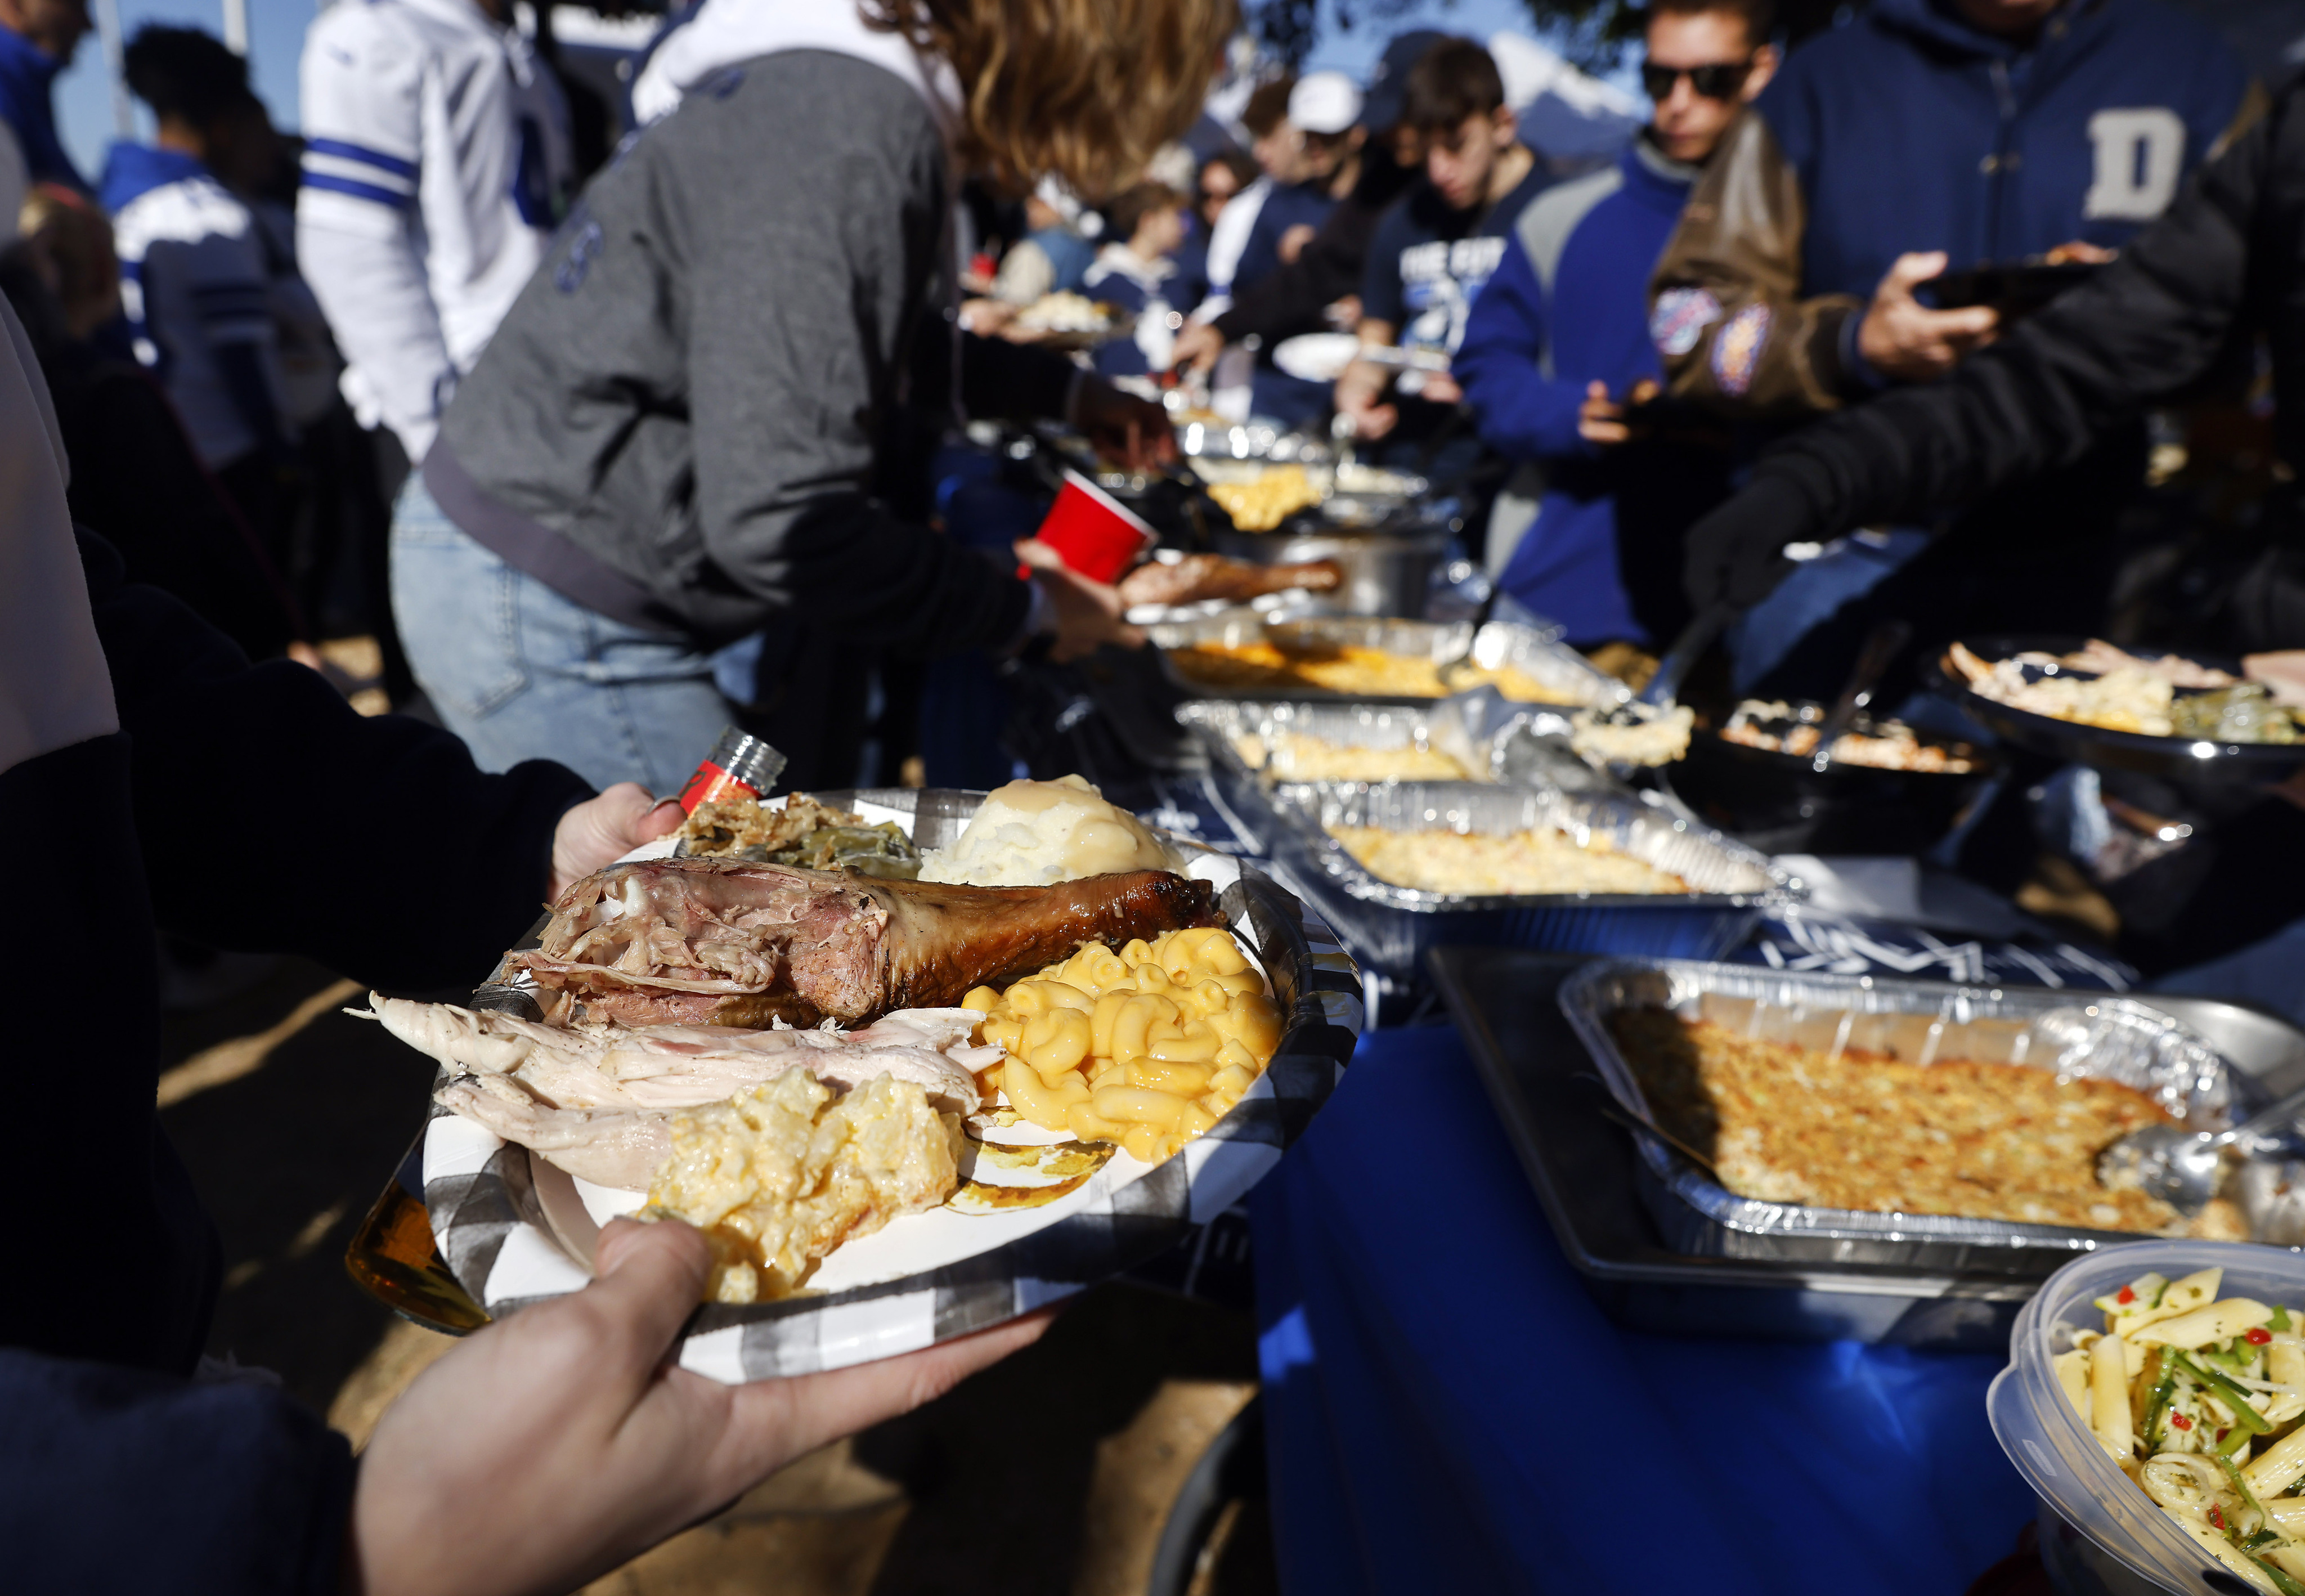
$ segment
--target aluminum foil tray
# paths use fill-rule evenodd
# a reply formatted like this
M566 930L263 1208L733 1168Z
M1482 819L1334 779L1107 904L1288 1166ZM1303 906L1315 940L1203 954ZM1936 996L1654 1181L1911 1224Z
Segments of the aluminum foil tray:
M1653 797L1620 792L1573 794L1554 786L1505 786L1467 782L1282 785L1272 789L1272 854L1295 887L1313 903L1359 956L1392 974L1413 979L1426 948L1441 945L1500 946L1578 952L1716 957L1739 942L1763 911L1802 896L1802 889L1759 853L1694 822ZM1547 826L1586 831L1642 862L1680 876L1698 890L1694 895L1460 895L1432 892L1388 883L1369 873L1325 829L1331 825L1499 834Z
M1344 749L1433 749L1454 758L1476 782L1501 780L1498 762L1505 733L1529 721L1568 732L1568 717L1541 706L1517 705L1490 690L1414 705L1358 702L1220 700L1189 701L1177 709L1177 718L1204 743L1212 763L1269 785L1293 778L1290 772L1274 767L1269 756L1252 764L1238 746L1241 740L1254 736L1268 745L1288 733L1304 734ZM1596 785L1607 779L1594 772Z
M1209 615L1152 626L1147 632L1170 679L1192 699L1263 700L1277 696L1268 686L1224 689L1178 672L1171 652L1201 642L1238 646L1263 640L1358 646L1440 663L1461 656L1470 638L1474 662L1487 668L1513 666L1571 705L1611 705L1629 700L1632 690L1559 641L1559 629L1541 630L1512 623L1489 622L1475 633L1469 622L1443 623L1386 618L1339 616L1277 622L1246 606ZM1309 702L1431 704L1438 700L1429 697L1325 692L1308 687L1289 690L1289 697Z
M2215 1132L2253 1107L2264 1091L2188 1025L2139 1000L2114 996L1775 971L1745 965L1620 957L1587 965L1561 985L1559 1005L1618 1103L1643 1119L1654 1118L1638 1080L1608 1028L1609 1016L1626 1008L1654 1006L1744 1029L1749 1034L1826 1048L1852 1048L1925 1062L1940 1057L2014 1064L2123 1082L2147 1092L2181 1123ZM1692 1253L1793 1261L1840 1261L2045 1274L2081 1251L2140 1238L2131 1234L2015 1221L1834 1210L1739 1197L1660 1138L1637 1132L1644 1165L1637 1184L1671 1246Z

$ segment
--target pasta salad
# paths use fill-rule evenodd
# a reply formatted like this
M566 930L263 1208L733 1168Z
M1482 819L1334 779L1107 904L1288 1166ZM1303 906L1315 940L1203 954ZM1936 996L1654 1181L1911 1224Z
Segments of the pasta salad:
M2211 1556L2255 1590L2275 1596L2305 1596L2305 1339L2290 1308L2246 1297L2218 1297L2223 1270L2213 1267L2173 1281L2149 1271L2096 1302L2106 1328L2076 1333L2073 1348L2054 1359L2060 1384L2083 1421L2125 1473Z

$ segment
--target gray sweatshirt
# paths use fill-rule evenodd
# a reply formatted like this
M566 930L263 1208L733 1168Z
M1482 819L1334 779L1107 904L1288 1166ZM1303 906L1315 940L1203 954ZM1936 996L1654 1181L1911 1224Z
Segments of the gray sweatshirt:
M939 408L949 392L943 304L947 152L916 92L891 73L844 55L794 50L740 63L698 84L674 114L641 134L595 179L449 408L424 468L426 483L452 521L509 563L606 616L716 646L773 624L797 624L924 658L1013 640L1024 625L1029 590L1010 571L891 511L875 491L893 473L900 412ZM1073 371L1059 356L974 338L962 341L960 397L971 413L1057 414Z

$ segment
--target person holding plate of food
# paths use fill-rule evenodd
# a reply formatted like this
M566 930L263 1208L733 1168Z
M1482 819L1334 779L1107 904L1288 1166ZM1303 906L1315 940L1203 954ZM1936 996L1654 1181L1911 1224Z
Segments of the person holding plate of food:
M395 524L394 598L415 673L444 719L491 769L550 753L600 783L629 777L669 791L731 715L714 683L715 651L763 637L761 676L797 725L768 729L810 781L809 731L862 719L863 664L876 649L917 658L1015 650L1044 635L1060 660L1127 636L1115 591L1049 562L1029 579L931 531L917 480L945 412L1060 419L1120 451L1172 447L1164 413L1046 352L952 331L953 193L965 174L1022 189L1051 174L1084 195L1115 192L1194 117L1238 14L1233 0L1126 0L1096 7L966 0L709 0L676 38L677 107L644 130L592 183L455 400Z

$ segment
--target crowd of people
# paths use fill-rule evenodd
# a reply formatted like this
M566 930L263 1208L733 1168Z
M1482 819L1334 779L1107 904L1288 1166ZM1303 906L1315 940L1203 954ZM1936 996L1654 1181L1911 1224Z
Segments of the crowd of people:
M2146 491L2148 412L2188 395L2269 386L2280 459L2305 463L2305 431L2279 400L2305 378L2305 102L2163 0L1887 0L1788 48L1768 0L1653 0L1635 50L1650 118L1610 156L1538 148L1490 47L1428 30L1392 38L1368 75L1273 71L1211 95L1241 21L1232 0L706 0L680 13L634 70L612 159L508 0L387 0L321 11L304 46L298 137L276 131L241 57L200 30L151 24L126 41L123 71L153 136L115 145L90 182L57 138L50 90L89 26L80 0L0 0L0 288L8 299L0 581L0 811L15 836L107 834L123 846L25 861L70 947L121 949L173 934L219 947L303 952L387 986L468 981L527 924L539 895L670 828L669 794L732 719L784 747L797 785L865 776L863 728L972 724L955 695L1005 660L1067 661L1138 641L1119 596L1033 540L1036 500L971 522L995 465L959 422L1054 420L1135 466L1173 452L1168 392L1181 386L1459 485L1472 560L1576 645L1663 647L1697 612L1725 607L1739 692L1829 697L1875 623L1899 615L1945 634L2100 628L2115 576L2108 533ZM361 1464L280 1392L201 1371L216 1246L151 1108L157 988L145 955L73 960L23 1039L32 1114L118 1142L102 1210L26 1240L17 1267L48 1287L0 1305L0 1522L21 1567L92 1588L521 1590L583 1579L707 1512L802 1449L923 1399L1037 1334L1038 1320L844 1373L727 1389L656 1364L696 1296L703 1245L680 1225L610 1227L593 1287L472 1337L396 1407ZM332 913L322 871L217 875L208 862L262 845L270 797L321 792L376 875L461 871L459 922L406 892ZM2305 530L2291 473L2260 511L2266 552L2218 622L2240 648L2305 646ZM1947 269L2025 259L2097 266L2094 277L2023 320L1934 295ZM427 717L354 715L314 646L347 631L378 639L388 695ZM1068 356L1033 313L1060 294L1109 308L1120 334ZM1326 380L1282 369L1284 344L1347 333L1356 352ZM107 1503L173 1498L169 1537L119 1538ZM63 1138L32 1150L28 1189L85 1191ZM139 1238L136 1272L90 1253L89 1226Z

